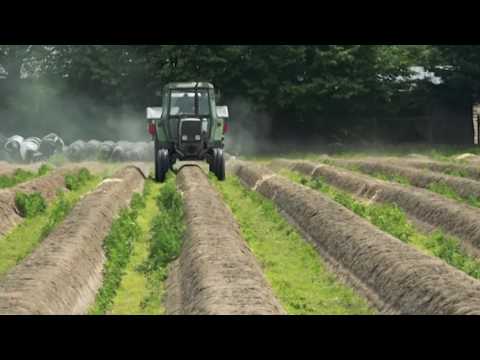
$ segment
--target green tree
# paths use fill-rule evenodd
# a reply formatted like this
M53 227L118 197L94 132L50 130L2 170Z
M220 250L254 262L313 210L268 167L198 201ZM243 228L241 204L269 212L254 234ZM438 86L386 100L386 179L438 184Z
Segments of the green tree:
M438 51L437 60L439 64L435 67L435 71L443 78L451 90L459 92L462 94L468 94L471 100L480 100L480 45L439 45L434 47ZM442 68L437 66L442 64Z

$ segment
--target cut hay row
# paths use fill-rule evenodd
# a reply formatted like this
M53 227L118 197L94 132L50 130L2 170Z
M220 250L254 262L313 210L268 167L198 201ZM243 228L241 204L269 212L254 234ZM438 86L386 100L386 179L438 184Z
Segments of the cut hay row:
M149 172L153 167L153 162L128 162L127 164L123 163L113 163L90 161L81 161L83 162L71 163L65 163L61 165L61 169L72 170L72 169L85 168L91 172L95 174L99 174L108 173L112 174L116 171L120 170L124 166L128 165L136 167L143 173L145 177L148 177Z
M475 154L468 153L464 153L455 157L454 160L463 162L468 163L472 165L479 165L480 163L480 156Z
M388 163L392 163L401 166L406 166L436 172L444 173L448 175L470 178L474 180L480 180L480 167L467 164L448 162L435 161L427 159L423 160L403 158L378 158L377 162L378 161L382 161Z
M347 209L318 192L287 180L266 168L241 161L230 161L228 167L250 188L273 200L286 215L316 246L320 253L338 273L374 304L382 313L413 314L480 314L480 282L436 258L429 256L385 233Z
M354 172L324 164L319 164L306 161L294 161L279 159L272 162L272 167L284 167L315 178L320 178L331 185L366 199L378 202L396 204L413 217L426 223L439 228L446 232L457 236L463 241L462 245L466 251L474 256L480 256L480 209L449 199L426 190L380 180Z
M59 190L66 190L65 175L74 171L74 167L70 169L61 169L53 171L49 175L37 178L27 182L23 183L11 188L0 190L0 236L3 236L11 230L23 220L23 219L20 215L15 202L16 193L18 192L30 194L38 191L47 202L51 202L56 196ZM76 168L76 170L80 170L80 168Z
M480 182L474 180L456 177L425 170L420 170L375 160L353 160L333 159L329 161L335 165L349 168L354 167L366 174L375 174L380 173L403 177L407 179L411 185L422 188L428 189L431 185L438 184L443 184L448 186L456 192L460 196L466 199L471 197L480 198Z
M102 282L102 270L105 258L103 247L103 241L109 232L112 222L121 209L127 207L134 192L143 190L144 176L136 167L127 167L116 173L113 178L107 179L94 191L88 194L75 206L67 217L36 249L33 253L0 280L0 314L85 314L95 299L95 295Z
M39 177L6 189L0 189L0 236L4 236L24 220L16 206L15 199L17 193L21 193L30 194L38 192L47 203L51 202L56 198L59 191L66 191L65 175L69 174L73 174L84 168L88 169L93 173L112 173L117 166L112 166L107 164L97 163L83 163L79 164L67 164L52 171L47 175ZM140 169L145 176L148 172L148 168L146 164L138 163L133 164Z
M351 287L340 282L319 255L312 244L305 241L301 233L294 228L284 217L272 201L253 191L243 186L240 180L234 176L229 176L226 181L218 181L212 178L212 183L222 196L226 204L231 210L240 226L242 235L261 267L276 296L288 314L295 315L369 315L377 313L366 300L357 294Z
M201 169L196 166L185 166L179 172L177 178L178 187L183 194L184 201L186 229L183 246L180 257L172 264L167 282L166 310L168 314L283 314L284 312L264 277L261 269L240 234L240 230L230 210L225 204L220 194L214 189Z
M20 169L22 170L34 172L38 171L38 169L45 163L41 162L27 165L19 164L14 164L3 161L0 161L0 176L10 176L14 174L16 170Z

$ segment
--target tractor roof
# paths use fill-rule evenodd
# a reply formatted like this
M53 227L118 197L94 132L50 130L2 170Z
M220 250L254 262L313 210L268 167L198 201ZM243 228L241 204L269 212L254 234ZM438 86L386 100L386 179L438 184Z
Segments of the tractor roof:
M176 89L192 89L196 87L200 89L214 89L214 87L211 83L203 82L181 82L183 83L177 82L179 83L171 83L167 84L165 88L169 90Z

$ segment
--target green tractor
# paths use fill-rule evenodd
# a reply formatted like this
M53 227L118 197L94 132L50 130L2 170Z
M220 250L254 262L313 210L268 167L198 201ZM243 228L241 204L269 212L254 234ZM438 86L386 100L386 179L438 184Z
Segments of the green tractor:
M155 180L163 183L169 168L173 171L173 167L176 161L206 161L209 165L209 171L214 173L221 182L225 179L224 136L227 131L228 108L224 106L217 106L215 100L215 90L212 84L204 82L193 82L189 83L171 83L165 86L162 92L162 107L151 107L147 108L148 129L155 142Z

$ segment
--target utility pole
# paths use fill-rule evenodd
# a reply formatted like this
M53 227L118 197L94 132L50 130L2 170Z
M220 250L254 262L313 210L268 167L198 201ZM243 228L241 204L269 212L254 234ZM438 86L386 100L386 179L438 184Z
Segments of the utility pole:
M479 135L480 111L480 101L479 103L478 101L474 103L473 108L472 115L473 113L473 119L474 139L474 144L478 146L480 141L479 137L480 133Z

